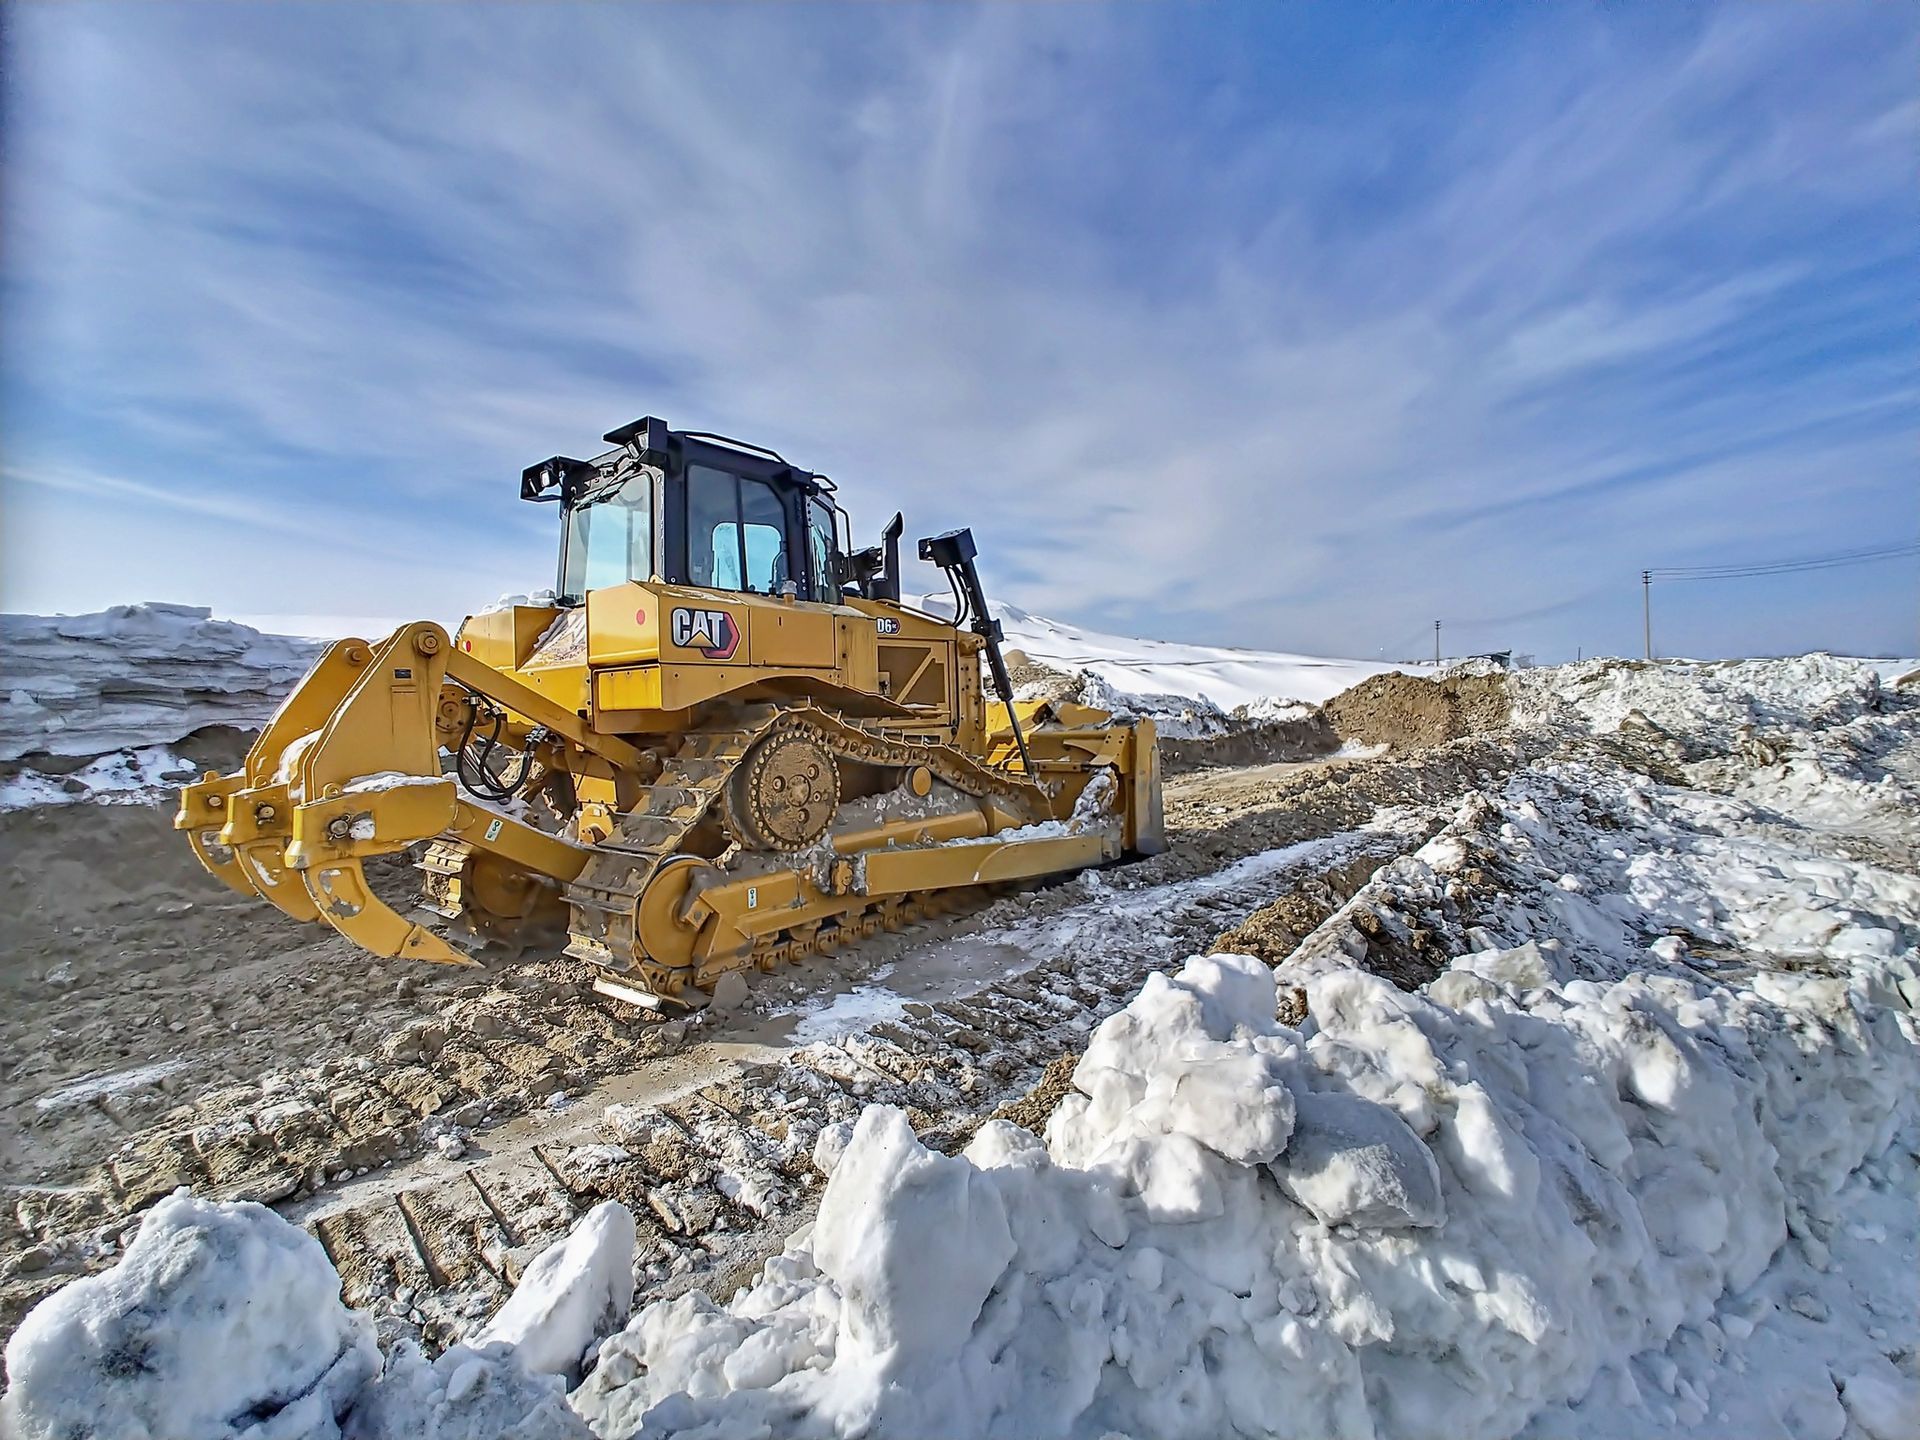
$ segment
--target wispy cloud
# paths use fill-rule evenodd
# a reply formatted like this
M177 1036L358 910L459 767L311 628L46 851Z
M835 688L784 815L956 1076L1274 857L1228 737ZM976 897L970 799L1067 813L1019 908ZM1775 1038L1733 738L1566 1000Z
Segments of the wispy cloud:
M1735 7L1689 13L1395 11L1392 37L1301 9L543 7L81 7L17 11L6 298L9 459L43 471L85 449L103 470L159 493L245 494L235 525L323 511L309 546L371 531L432 552L431 577L505 563L494 590L545 579L550 511L515 513L517 468L642 412L761 439L834 474L867 522L903 504L914 526L976 525L996 584L1029 608L1158 633L1370 654L1430 616L1480 617L1470 645L1629 647L1636 620L1605 599L1650 563L1831 547L1920 525L1914 493L1914 108L1920 25L1905 9ZM1698 634L1724 648L1912 645L1910 589L1845 572ZM334 610L340 599L243 591L212 565L187 597L245 610ZM398 563L367 603L383 613L448 608ZM75 604L11 585L8 605Z

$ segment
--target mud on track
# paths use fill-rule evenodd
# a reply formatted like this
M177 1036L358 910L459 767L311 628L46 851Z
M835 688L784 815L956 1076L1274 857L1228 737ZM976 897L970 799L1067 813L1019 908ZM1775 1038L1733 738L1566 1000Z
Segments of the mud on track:
M380 962L223 889L199 871L158 808L89 806L0 817L6 875L0 1023L0 1333L65 1280L112 1262L145 1206L182 1183L204 1194L267 1201L317 1233L345 1277L347 1300L438 1343L497 1303L531 1256L599 1198L621 1198L640 1216L646 1280L656 1293L748 1270L809 1212L820 1182L810 1159L817 1131L878 1098L904 1105L931 1141L956 1145L1130 997L1148 972L1209 944L1270 903L1296 893L1338 903L1386 860L1419 844L1451 802L1526 758L1512 737L1460 739L1404 760L1332 761L1204 771L1168 783L1169 853L955 914L760 982L746 1011L659 1023L591 993L584 966L561 958L482 972Z

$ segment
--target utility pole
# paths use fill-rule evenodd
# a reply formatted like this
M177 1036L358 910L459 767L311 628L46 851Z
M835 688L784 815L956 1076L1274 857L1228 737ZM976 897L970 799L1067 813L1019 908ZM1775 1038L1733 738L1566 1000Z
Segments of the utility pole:
M1651 638L1650 597L1651 569L1642 569L1643 595L1643 633L1645 657L1649 662L1652 658Z
M1441 621L1436 619L1434 623L1435 636L1434 663L1437 670L1441 663Z

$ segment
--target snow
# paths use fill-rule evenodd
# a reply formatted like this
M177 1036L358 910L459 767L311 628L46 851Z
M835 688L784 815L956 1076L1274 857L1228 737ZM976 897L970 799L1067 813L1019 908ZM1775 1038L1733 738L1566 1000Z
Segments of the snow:
M118 1266L73 1282L32 1310L6 1348L7 1390L0 1402L0 1431L19 1440L106 1436L129 1440L589 1440L587 1424L566 1404L566 1385L595 1338L624 1322L632 1289L633 1215L616 1202L603 1202L529 1266L508 1301L480 1334L432 1359L405 1341L382 1360L371 1318L340 1303L340 1282L318 1241L259 1204L205 1202L180 1191L153 1207Z
M346 784L343 793L379 793L406 787L441 784L447 777L443 775L421 775L409 772L383 771L357 777Z
M31 1311L6 1347L8 1389L0 1407L0 1429L22 1440L89 1435L129 1440L272 1440L338 1436L337 1420L381 1364L370 1321L340 1304L338 1278L317 1241L257 1204L215 1205L178 1192L149 1210L120 1265L102 1274L75 1280Z
M191 1062L185 1058L173 1058L101 1075L88 1076L68 1083L37 1098L34 1107L40 1111L51 1111L86 1103L115 1094L146 1087L186 1067Z
M516 1349L521 1364L530 1371L566 1376L578 1381L582 1356L597 1339L625 1322L633 1289L632 1271L636 1234L634 1215L617 1201L604 1201L589 1211L566 1237L546 1249L527 1267L510 1299L475 1337L475 1344L503 1343Z
M592 1440L587 1424L566 1404L564 1384L558 1376L528 1370L510 1345L498 1342L479 1346L455 1345L431 1362L414 1344L402 1343L388 1360L385 1373L360 1395L344 1427L345 1440Z
M1881 676L1869 664L1815 653L1786 659L1707 662L1647 662L1600 658L1561 666L1512 672L1517 718L1539 722L1565 721L1571 714L1597 734L1618 731L1635 711L1664 731L1736 731L1741 725L1786 728L1801 724L1809 714L1858 713L1878 708Z
M209 725L257 728L271 715L285 691L310 668L322 648L315 642L264 633L230 621L215 621L206 608L142 603L82 616L0 615L0 653L4 653L5 695L0 700L0 761L38 752L71 756L92 756L171 743Z
M975 943L981 963L1013 974L1062 946L1166 965L1093 1031L1043 1137L988 1121L958 1156L926 1149L901 1110L877 1105L806 1138L827 1184L815 1217L725 1306L696 1291L628 1312L636 1236L632 1215L609 1202L533 1261L494 1319L436 1359L401 1344L382 1362L316 1244L259 1207L162 1201L117 1269L62 1289L28 1316L7 1352L6 1433L147 1435L598 1436L1415 1436L1914 1436L1920 1411L1920 1114L1920 882L1910 872L1920 821L1912 719L1865 663L1810 656L1712 665L1602 661L1514 674L1520 720L1564 745L1472 795L1424 846L1387 866L1275 970L1239 955L1184 956L1165 915L1354 838L1317 840L1165 886L1104 890L1082 914L1009 926ZM941 984L918 959L800 1017L795 1044L865 1025ZM745 1150L719 1156L721 1191L761 1214L781 1203L780 1187ZM1404 944L1435 978L1406 992L1367 968ZM82 1080L59 1103L158 1078L145 1068ZM605 1122L624 1143L647 1143L644 1108L610 1106ZM1298 1027L1277 1018L1296 987L1308 1001Z
M1319 704L1370 676L1403 668L1387 664L1237 648L1205 646L1120 636L1037 616L1011 605L995 604L992 608L1005 633L1004 649L1020 651L1033 661L1068 674L1086 670L1122 694L1133 696L1175 696L1207 701L1220 710L1290 701ZM954 604L950 595L934 594L911 602L928 613L950 617Z
M0 783L0 813L24 809L67 805L75 803L139 804L170 796L182 784L198 777L198 768L163 744L124 750L98 758L67 775L55 775L28 768Z
M1755 1284L1799 1217L1820 1213L1831 1186L1886 1143L1887 1122L1917 1071L1892 1015L1863 1010L1842 986L1783 985L1773 997L1645 975L1512 989L1463 969L1443 1002L1351 969L1310 975L1307 1030L1277 1023L1271 972L1240 956L1194 957L1099 1027L1042 1144L1013 1126L990 1122L958 1158L928 1153L896 1110L870 1106L836 1158L817 1222L725 1309L697 1295L647 1306L607 1344L574 1402L602 1434L796 1434L1504 1435L1585 1393L1598 1374L1709 1320L1722 1293ZM1707 1393L1691 1380L1675 1415L1703 1420ZM1343 1213L1334 1221L1293 1194Z

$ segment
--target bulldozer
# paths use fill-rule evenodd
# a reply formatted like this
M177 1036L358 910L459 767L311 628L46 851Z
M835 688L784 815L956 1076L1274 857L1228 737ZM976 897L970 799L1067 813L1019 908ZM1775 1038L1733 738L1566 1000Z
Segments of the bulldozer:
M950 617L902 601L899 513L874 545L856 551L835 484L765 448L645 417L603 436L610 449L587 461L558 455L523 470L521 499L559 505L561 542L555 591L471 616L452 634L432 620L405 624L377 643L353 637L332 643L263 728L240 770L185 786L175 821L206 868L238 893L261 896L298 921L324 923L373 955L470 966L490 955L561 949L588 962L601 993L655 1009L699 1006L728 971L777 968L913 922L973 897L1165 848L1155 727L1070 703L1017 699L966 529L921 539L917 554L940 569L953 596ZM373 889L365 862L412 853L421 875L418 909L404 915Z

